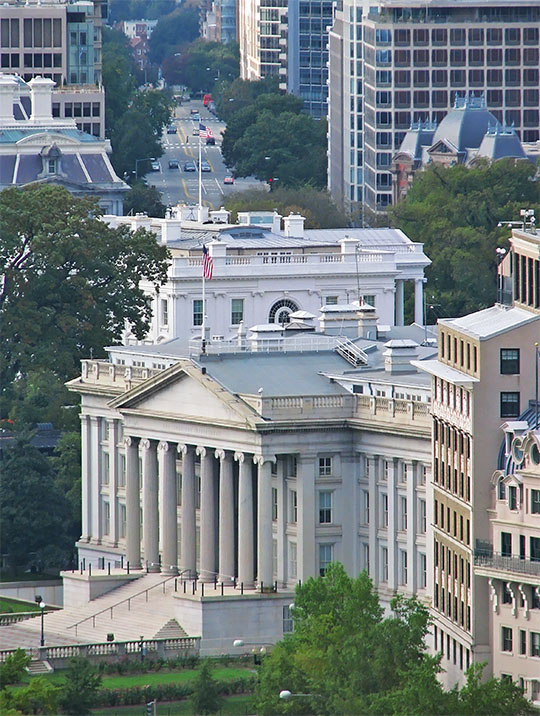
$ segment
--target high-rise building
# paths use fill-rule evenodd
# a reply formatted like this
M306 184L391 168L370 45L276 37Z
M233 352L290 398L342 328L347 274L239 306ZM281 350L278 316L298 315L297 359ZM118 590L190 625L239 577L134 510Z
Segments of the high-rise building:
M214 0L213 5L213 11L216 15L217 31L217 40L225 44L237 41L237 0Z
M65 0L31 0L23 4L15 0L7 0L3 4L0 23L0 70L5 73L17 73L26 82L37 76L53 80L57 86L54 92L53 115L59 118L74 118L79 129L103 139L105 130L104 93L102 86L101 29L107 10L107 2L103 0L80 0L69 3Z
M434 649L441 652L446 685L463 682L465 669L473 662L487 661L493 669L492 653L499 649L498 634L492 634L489 603L491 589L501 590L500 582L505 573L502 565L492 564L492 570L499 568L495 585L494 574L473 567L477 553L485 555L486 544L491 543L493 531L501 530L499 519L492 526L492 477L504 455L500 427L506 421L519 421L520 428L525 428L532 414L530 402L535 396L536 351L540 337L540 281L539 238L532 224L512 233L510 254L502 265L501 275L507 274L498 297L509 301L460 318L439 320L438 359L415 364L432 375L432 470L433 558L432 611L434 626ZM506 545L506 556L519 557L522 544L515 529L514 547ZM510 509L517 513L507 518L507 528L518 516L518 505L524 500L522 490ZM533 560L524 547L520 558ZM513 300L506 289L510 282L513 287Z
M328 78L328 33L333 21L333 0L306 0L301 2L285 0L239 0L238 29L239 34L241 75L243 79L256 80L271 76L279 76L281 90L289 92L303 98L305 110L315 118L322 118L327 116Z
M539 139L539 58L540 6L537 0L520 0L510 3L499 0L462 0L458 3L436 0L428 4L414 0L341 0L337 5L335 22L329 37L329 188L335 200L346 206L363 203L372 210L384 210L392 201L392 155L399 147L412 122L441 121L457 98L473 92L484 95L488 109L502 125L512 125L522 142L531 142Z

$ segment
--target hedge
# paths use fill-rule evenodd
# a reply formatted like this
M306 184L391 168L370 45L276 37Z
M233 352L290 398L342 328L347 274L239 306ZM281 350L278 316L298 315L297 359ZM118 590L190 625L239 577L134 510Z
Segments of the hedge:
M181 684L162 684L143 686L136 686L119 689L102 689L98 692L94 707L106 707L142 704L155 700L160 701L178 701L190 696L194 690L193 684L188 683ZM250 674L230 681L217 681L219 693L225 696L235 694L254 693L257 681L256 674Z

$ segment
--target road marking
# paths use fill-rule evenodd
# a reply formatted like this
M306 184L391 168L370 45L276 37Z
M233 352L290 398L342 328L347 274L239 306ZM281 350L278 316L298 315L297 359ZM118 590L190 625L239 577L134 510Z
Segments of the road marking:
M182 182L184 193L187 198L192 198L191 194L190 193L187 188L187 185L185 179L182 178Z
M224 195L224 191L223 189L219 183L217 179L218 178L214 178L217 186L222 195L223 193Z

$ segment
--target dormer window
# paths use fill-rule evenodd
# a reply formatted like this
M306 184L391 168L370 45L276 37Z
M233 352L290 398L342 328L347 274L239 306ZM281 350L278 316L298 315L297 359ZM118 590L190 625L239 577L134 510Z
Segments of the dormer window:
M508 505L510 510L518 510L518 505L517 486L509 486L508 491Z

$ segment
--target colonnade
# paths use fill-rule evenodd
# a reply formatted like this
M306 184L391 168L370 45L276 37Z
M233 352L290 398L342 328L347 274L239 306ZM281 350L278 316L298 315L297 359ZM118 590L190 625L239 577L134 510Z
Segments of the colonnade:
M272 581L272 500L271 467L276 458L228 450L130 436L125 439L126 451L126 557L133 569L141 568L141 542L144 552L144 559L149 571L161 571L167 574L177 574L179 563L183 572L192 574L196 573L196 518L197 490L195 466L197 455L200 460L200 552L199 579L212 582L216 577L225 583L232 583L234 576L248 588L254 586L256 578L259 584L270 585ZM177 484L176 462L179 452L182 457L181 555L178 554ZM235 505L234 460L238 463L237 505ZM256 506L253 486L253 465L257 471ZM142 484L142 536L140 516L140 488ZM162 531L160 560L160 513ZM237 513L237 540L235 528L235 513ZM142 454L142 475L139 467ZM158 450L163 453L158 460Z

